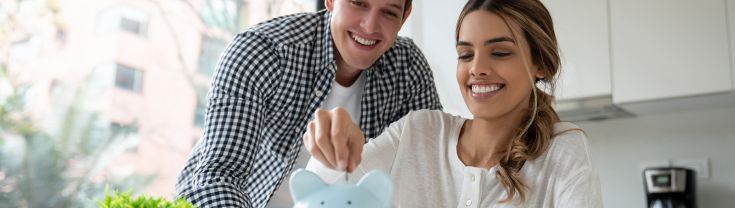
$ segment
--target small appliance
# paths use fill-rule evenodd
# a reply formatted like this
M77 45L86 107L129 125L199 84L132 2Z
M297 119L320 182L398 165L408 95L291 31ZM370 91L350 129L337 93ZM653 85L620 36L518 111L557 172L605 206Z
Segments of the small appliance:
M690 169L679 167L660 167L658 168L648 168L643 171L644 183L647 202L647 207L652 208L696 208L696 172Z

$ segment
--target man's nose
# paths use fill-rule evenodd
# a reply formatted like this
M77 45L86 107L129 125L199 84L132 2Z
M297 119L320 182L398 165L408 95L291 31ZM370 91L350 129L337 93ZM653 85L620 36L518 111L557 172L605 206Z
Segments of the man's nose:
M379 15L377 11L375 11L368 13L362 20L360 25L365 33L370 34L377 32L379 25Z

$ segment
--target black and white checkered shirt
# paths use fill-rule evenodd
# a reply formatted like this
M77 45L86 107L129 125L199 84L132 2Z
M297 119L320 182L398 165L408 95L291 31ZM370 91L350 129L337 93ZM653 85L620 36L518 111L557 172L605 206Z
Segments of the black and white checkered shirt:
M225 50L219 61L208 96L209 102L206 114L204 135L194 148L177 181L176 192L199 207L264 207L273 193L292 168L302 144L302 135L315 110L322 105L331 88L335 75L336 67L329 25L330 13L324 10L319 12L295 14L276 18L257 25L237 35ZM391 48L369 69L364 71L366 78L361 112L360 127L367 138L375 138L387 126L413 110L424 109L441 109L430 68L419 49L410 39L399 37Z

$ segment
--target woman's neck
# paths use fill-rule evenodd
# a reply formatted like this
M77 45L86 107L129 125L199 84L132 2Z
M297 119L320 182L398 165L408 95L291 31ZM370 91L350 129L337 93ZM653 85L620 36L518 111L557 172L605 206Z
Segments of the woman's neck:
M458 156L463 163L467 166L479 167L488 169L496 165L498 161L502 158L503 153L507 151L507 148L517 132L521 119L484 119L480 118L466 121L461 130L457 147Z

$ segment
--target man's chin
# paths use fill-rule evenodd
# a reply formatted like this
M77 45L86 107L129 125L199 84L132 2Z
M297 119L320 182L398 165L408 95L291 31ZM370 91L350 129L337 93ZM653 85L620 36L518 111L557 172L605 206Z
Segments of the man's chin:
M377 60L377 58L375 59L366 60L364 59L358 61L357 59L361 58L358 56L357 56L352 59L346 59L346 63L350 68L365 69L366 69L372 66Z

